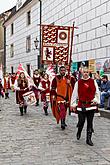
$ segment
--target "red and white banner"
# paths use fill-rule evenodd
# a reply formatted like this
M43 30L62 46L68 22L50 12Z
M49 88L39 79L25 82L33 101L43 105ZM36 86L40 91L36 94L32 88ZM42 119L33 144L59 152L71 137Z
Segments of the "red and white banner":
M28 80L29 86L32 85L34 85L33 79L30 77L26 70L23 66L22 64L19 64L17 71L17 73L16 80L17 80L21 72L23 72Z
M49 65L46 71L46 72L49 76L49 81L52 82L52 81L56 75L54 71L54 69L52 65Z
M71 32L72 28L67 26L64 27L64 26L45 25L42 25L42 63L50 64L48 63L58 64L63 65L61 64L67 65L69 60L70 50L71 36Z

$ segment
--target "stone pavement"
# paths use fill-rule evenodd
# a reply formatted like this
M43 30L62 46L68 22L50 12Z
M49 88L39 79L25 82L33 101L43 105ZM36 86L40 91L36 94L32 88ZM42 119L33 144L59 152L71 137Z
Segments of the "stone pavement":
M76 130L77 117L72 116L68 116L67 121L68 126L66 130L62 131L60 128L60 125L57 125L56 122L51 113L51 110L49 110L49 116L44 116L41 106L37 108L38 107L32 106L34 107L28 107L28 111L27 115L20 116L19 112L18 107L15 103L15 98L14 93L11 92L11 98L6 100L4 99L0 100L0 109L3 109L0 113L0 165L110 165L110 120L102 117L95 117L94 124L95 134L94 132L93 137L94 147L88 146L85 142L86 131L84 127L81 139L78 142L76 139L76 134L77 128Z

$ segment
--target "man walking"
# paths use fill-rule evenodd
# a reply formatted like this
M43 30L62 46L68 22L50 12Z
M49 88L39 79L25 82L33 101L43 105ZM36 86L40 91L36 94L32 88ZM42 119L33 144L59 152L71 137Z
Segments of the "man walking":
M70 94L71 87L70 80L67 78L66 73L66 68L63 66L62 65L59 69L59 75L58 75L53 79L51 87L51 102L52 110L53 114L57 121L58 124L61 119L61 126L62 130L64 130L66 126L67 126L65 122L66 118L67 107L69 106Z
M72 95L71 100L71 110L76 110L78 114L78 123L77 128L78 126L77 136L77 140L79 140L80 139L82 130L85 122L85 118L87 118L87 134L86 143L91 146L93 146L93 143L91 139L93 130L93 123L94 113L97 109L97 104L101 103L100 102L100 93L96 81L89 77L89 71L87 67L84 67L82 73L82 78L76 82Z

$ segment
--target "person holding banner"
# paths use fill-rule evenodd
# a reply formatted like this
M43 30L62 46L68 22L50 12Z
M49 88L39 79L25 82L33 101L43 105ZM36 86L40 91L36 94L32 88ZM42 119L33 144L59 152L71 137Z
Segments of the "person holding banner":
M40 89L41 93L41 100L43 103L43 109L45 113L46 117L48 114L48 104L50 100L50 83L48 74L45 73L42 78L41 80L38 88Z
M67 125L66 125L65 121L66 119L67 109L69 106L70 97L71 93L71 85L70 81L66 75L66 70L65 66L61 66L59 69L60 74L55 76L55 77L52 82L50 95L51 101L51 105L53 114L57 121L57 125L61 119L61 127L63 131Z
M36 106L39 106L39 93L40 95L38 88L40 81L40 77L38 69L36 69L33 74L33 80L36 87L33 86L33 90L35 94L36 100Z
M29 91L29 87L27 78L25 76L24 72L21 72L19 75L18 80L17 78L17 83L15 83L15 87L14 85L16 92L16 101L18 105L19 103L19 107L21 116L23 116L23 113L25 113L26 115L27 109L27 105L24 99L23 95L27 92ZM23 111L24 108L24 112Z
M84 67L82 71L82 78L75 83L75 86L72 94L71 101L71 110L73 110L78 113L78 123L77 125L78 129L76 137L77 135L77 140L79 140L81 136L81 134L85 121L86 117L87 119L87 132L86 143L91 146L93 146L93 143L91 139L92 138L93 128L93 122L94 114L97 110L98 106L99 103L100 105L100 93L98 87L98 86L95 80L89 77L89 71L87 67Z

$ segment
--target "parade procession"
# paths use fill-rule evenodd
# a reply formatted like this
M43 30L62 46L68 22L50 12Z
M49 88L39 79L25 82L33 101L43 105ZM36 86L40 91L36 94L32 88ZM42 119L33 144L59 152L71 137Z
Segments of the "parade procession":
M0 165L110 165L110 89L110 63L109 30L109 7L110 5L109 0L88 0L55 0L55 2L52 0L15 0L17 5L0 13L0 102Z

